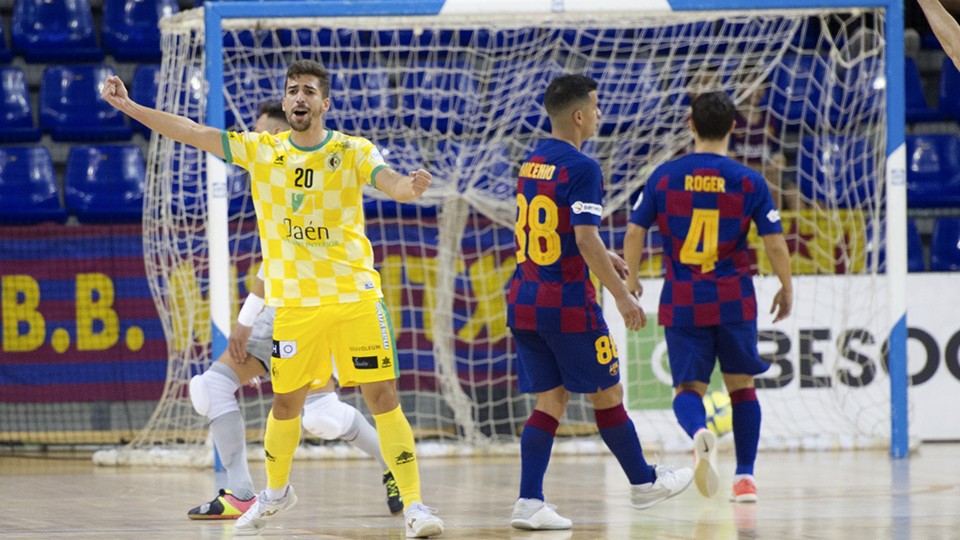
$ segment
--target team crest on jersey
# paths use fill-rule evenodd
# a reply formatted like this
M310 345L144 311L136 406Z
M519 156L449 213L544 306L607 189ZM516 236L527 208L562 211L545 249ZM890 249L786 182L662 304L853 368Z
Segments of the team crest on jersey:
M339 168L342 162L342 155L338 153L332 153L326 158L326 163L328 170L335 170Z

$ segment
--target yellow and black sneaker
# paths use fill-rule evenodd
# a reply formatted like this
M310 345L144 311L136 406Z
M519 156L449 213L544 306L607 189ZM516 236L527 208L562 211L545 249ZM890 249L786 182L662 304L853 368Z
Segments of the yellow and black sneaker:
M188 518L192 520L218 520L237 519L258 500L255 495L249 499L243 500L237 498L228 490L221 489L218 496L212 501L191 509L188 513Z
M384 484L387 494L387 502L391 515L398 515L404 511L404 504L401 498L398 486L395 479L390 471L386 471L383 475L382 483Z

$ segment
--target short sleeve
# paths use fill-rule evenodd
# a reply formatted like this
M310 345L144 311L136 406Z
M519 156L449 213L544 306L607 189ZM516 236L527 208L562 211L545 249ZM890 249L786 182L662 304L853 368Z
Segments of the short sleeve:
M660 175L659 169L654 171L653 175L649 178L645 185L632 209L629 221L637 226L649 229L655 221L657 216L656 193L656 180Z
M266 133L222 131L222 141L226 163L237 165L249 171L255 160L258 146L265 142L269 144L273 137Z
M355 166L357 178L364 183L369 183L375 187L374 180L375 175L380 169L389 167L384 160L383 156L374 144L368 140L363 138L357 138L359 144L355 156Z
M772 234L782 233L783 231L780 214L776 207L766 182L760 174L750 170L749 179L754 185L754 192L752 196L752 210L750 214L757 227L758 234L761 236Z
M602 174L599 164L591 159L585 159L568 168L569 183L568 200L571 212L571 225L592 225L600 227L603 208L603 195Z

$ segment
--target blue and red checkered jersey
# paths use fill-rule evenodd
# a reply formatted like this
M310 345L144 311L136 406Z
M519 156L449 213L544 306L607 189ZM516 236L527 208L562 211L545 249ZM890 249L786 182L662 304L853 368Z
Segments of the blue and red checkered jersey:
M782 232L780 217L764 179L758 172L727 157L716 154L693 153L663 164L652 173L630 216L630 222L647 229L656 221L663 239L666 274L660 301L659 324L666 326L699 327L756 320L757 310L747 238L751 220L755 223L760 236Z
M508 292L508 326L515 329L549 332L584 332L607 329L587 267L576 243L574 225L590 225L599 227L603 208L603 187L600 166L569 143L554 139L548 139L541 142L520 167L517 192L517 218L515 228L517 266Z

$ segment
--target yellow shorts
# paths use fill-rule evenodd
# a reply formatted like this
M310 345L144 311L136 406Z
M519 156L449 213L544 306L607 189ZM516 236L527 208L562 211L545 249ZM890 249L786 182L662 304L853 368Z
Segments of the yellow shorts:
M311 307L277 308L273 332L273 345L271 357L271 376L274 393L289 393L308 385L312 388L322 387L330 380L335 362L341 386L347 387L367 383L398 379L399 375L393 331L387 308L382 300L369 300L360 302Z

